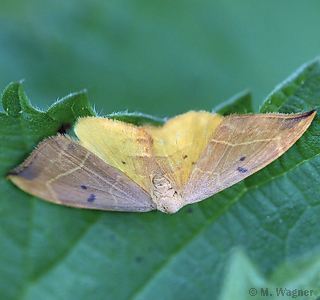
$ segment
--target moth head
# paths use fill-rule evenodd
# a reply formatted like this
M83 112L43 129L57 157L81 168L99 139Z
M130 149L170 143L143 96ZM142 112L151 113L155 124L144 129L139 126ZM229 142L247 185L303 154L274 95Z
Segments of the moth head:
M159 210L163 212L168 214L172 214L176 212L182 208L185 204L182 204L182 199L179 197L174 197L176 196L171 197L163 196L165 197L158 198L156 202L157 208Z

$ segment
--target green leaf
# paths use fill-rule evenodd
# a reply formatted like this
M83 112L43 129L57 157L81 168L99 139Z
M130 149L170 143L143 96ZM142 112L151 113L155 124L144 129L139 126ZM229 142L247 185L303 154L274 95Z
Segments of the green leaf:
M55 205L26 194L5 179L5 174L24 160L39 141L48 136L56 134L63 125L72 124L78 116L95 115L88 103L84 92L70 95L58 101L45 112L33 108L23 91L21 83L12 83L4 91L2 101L5 112L0 114L0 156L1 162L0 241L1 245L0 262L0 294L3 299L215 299L232 295L229 269L246 274L237 284L242 292L248 283L283 284L287 282L314 282L316 273L309 270L318 265L317 260L308 259L308 254L319 249L320 231L320 166L319 117L317 116L308 130L293 147L272 164L241 182L199 203L185 207L176 214L167 215L160 212L138 213L107 212L84 210ZM316 60L301 68L270 95L261 108L263 112L275 111L292 112L317 108L320 101L320 63ZM252 111L248 94L243 94L218 109L223 114ZM283 266L294 266L302 255L307 258L298 265L306 271L288 277L287 281L280 281ZM138 124L155 119L161 124L162 120L144 115L124 113L119 116ZM240 247L243 253L232 264L234 252ZM238 105L243 100L243 106Z
M295 298L300 299L315 299L320 293L319 285L320 275L320 258L319 254L297 260L293 262L281 264L273 273L268 276L262 275L253 264L242 249L236 249L232 254L228 264L225 279L222 290L220 299L223 300L235 299L239 300L263 299L291 299Z
M116 113L113 113L106 116L110 119L118 120L123 122L130 123L131 123L138 126L148 123L154 126L159 126L163 125L166 120L167 119L162 119L142 113L138 112L133 113L125 112L120 112Z
M236 113L241 114L251 113L253 112L252 103L252 97L250 91L246 90L234 96L228 100L215 107L214 111L224 116L225 116Z
M313 85L319 85L320 70L319 72L319 58L317 58L303 65L295 72L273 90L266 99L260 108L260 113L275 112L298 112L306 109L310 109L319 105L318 87Z

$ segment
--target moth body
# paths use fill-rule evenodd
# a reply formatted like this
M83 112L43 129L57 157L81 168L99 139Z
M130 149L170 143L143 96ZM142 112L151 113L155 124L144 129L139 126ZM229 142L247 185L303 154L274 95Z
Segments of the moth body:
M167 213L171 214L176 212L184 206L182 199L179 193L172 187L172 183L166 178L160 175L155 175L152 180L153 184L153 188L152 199L156 205L158 210Z

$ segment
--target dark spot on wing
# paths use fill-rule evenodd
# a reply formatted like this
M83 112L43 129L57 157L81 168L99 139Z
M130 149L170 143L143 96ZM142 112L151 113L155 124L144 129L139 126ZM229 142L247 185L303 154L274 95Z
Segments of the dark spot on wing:
M185 159L189 156L185 155L184 154L183 159Z
M88 197L87 201L92 203L92 201L93 203L96 197L94 194L91 194L89 198Z
M68 146L67 145L69 151L76 151L76 147L74 143L69 143Z
M246 157L244 157L246 156L242 157L238 160L240 161L244 161Z
M126 164L126 162L124 161L122 161L122 164Z
M37 168L32 167L32 163L33 165L32 161L28 166L22 167L18 169L10 171L7 175L10 175L19 176L27 180L32 180L36 178L40 173L35 169Z
M87 190L87 186L83 185L81 185L81 187L83 190Z
M193 162L190 164L194 165L197 163L195 162Z
M292 118L286 119L284 120L282 125L280 126L280 130L283 130L290 129L300 122L301 121L301 117L296 117L298 118Z
M242 167L238 167L237 170L242 173L248 172L246 171L248 170Z
M314 110L304 113L297 117L288 118L283 120L283 124L280 126L280 130L283 130L290 129L296 125L297 124L301 122L302 120L307 118L314 113L315 110ZM278 121L281 122L281 119Z

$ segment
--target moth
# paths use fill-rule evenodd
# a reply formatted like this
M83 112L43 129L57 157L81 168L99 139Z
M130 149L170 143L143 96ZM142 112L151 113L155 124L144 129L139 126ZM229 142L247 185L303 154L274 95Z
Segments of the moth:
M168 120L161 128L148 125L138 126L102 117L88 117L78 119L74 130L79 140L62 135L51 137L43 141L20 166L10 172L7 177L21 189L33 195L58 204L82 208L118 211L144 212L158 209L166 213L175 213L184 206L207 198L253 174L276 159L291 147L309 127L316 113L314 110L296 114L259 114L233 115L226 117L202 111L198 112L191 111Z

